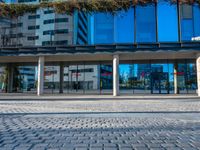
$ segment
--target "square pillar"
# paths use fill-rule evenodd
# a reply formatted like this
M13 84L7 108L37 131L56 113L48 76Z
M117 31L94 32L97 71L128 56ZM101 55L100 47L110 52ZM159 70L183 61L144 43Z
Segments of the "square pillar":
M62 62L60 65L60 82L59 89L59 93L63 93L63 89L64 75L64 66Z
M196 60L197 74L197 89L198 87L197 92L198 96L200 96L200 56L198 56Z
M38 62L38 78L37 93L38 97L39 96L43 94L44 88L44 61L45 61L43 56L40 56Z
M113 96L119 96L119 55L114 55L113 58Z
M174 64L174 94L179 94L178 83L178 74L177 76L178 72L178 64L176 61Z

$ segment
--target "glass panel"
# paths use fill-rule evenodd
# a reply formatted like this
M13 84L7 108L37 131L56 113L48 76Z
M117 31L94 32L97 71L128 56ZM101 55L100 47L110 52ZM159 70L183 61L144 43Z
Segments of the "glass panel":
M176 4L172 4L168 1L163 0L159 0L158 7L158 41L161 42L177 42L178 40L178 21L177 10L177 6ZM164 10L166 11L163 11Z
M120 85L120 93L133 94L133 72L134 74L133 65L131 64L121 64L119 68L121 69L119 69L120 73L119 79Z
M197 82L196 69L196 65L191 63L188 63L187 66L187 84L186 82L187 85L188 93L196 93L197 87Z
M178 83L178 87L179 93L187 93L187 88L186 84L187 80L187 65L185 63L181 63L179 64L178 65L178 71L177 75Z
M174 94L174 64L168 64L168 68L169 82L169 92L170 94Z
M152 84L152 93L157 93L162 94L160 93L164 94L162 93L166 94L169 93L169 81L168 83L169 79L168 80L169 76L169 71L168 64L152 64L151 66L151 70L152 74L151 72Z
M149 64L133 64L131 68L131 73L133 76L132 80L133 86L134 91L132 92L137 93L146 93L146 94L151 92L151 65Z
M100 65L85 65L85 80L84 85L85 93L88 94L99 94L100 92Z
M74 93L78 92L78 65L70 65L69 68L69 93Z
M101 64L100 67L100 76L101 74L100 79L100 93L103 94L112 94L113 84L113 74L112 65L107 65Z
M18 81L15 82L19 82L14 84L16 84L21 88L17 89L20 90L22 92L36 92L37 87L36 72L36 67L34 66L19 66L18 68L19 74L18 78L14 78Z
M185 41L191 41L192 39L192 38L200 36L200 27L199 29L200 23L200 9L198 5L186 5L186 4L181 6L181 32L182 40Z
M115 19L115 42L118 43L133 43L134 41L134 9L132 8L127 11L120 11L120 12L116 14Z
M78 80L77 85L78 93L83 93L85 89L84 88L85 74L85 66L83 65L78 65L77 80Z
M6 78L5 74L6 72L5 71L6 67L0 66L0 93L6 92Z
M193 11L194 15L193 13L194 17L194 35L195 37L200 36L200 9L199 5L194 5L193 7Z
M114 41L114 18L112 14L100 13L96 13L95 16L94 31L95 37L94 35L94 40L95 44L96 44L113 43Z
M66 65L64 67L64 77L63 90L64 93L69 93L70 86L69 77L70 79L69 72L69 67L70 66Z
M45 66L44 77L44 89L45 93L59 93L59 89L60 73L60 67L58 66Z
M155 10L155 5L141 6L137 5L136 10L136 42L156 42L156 27Z

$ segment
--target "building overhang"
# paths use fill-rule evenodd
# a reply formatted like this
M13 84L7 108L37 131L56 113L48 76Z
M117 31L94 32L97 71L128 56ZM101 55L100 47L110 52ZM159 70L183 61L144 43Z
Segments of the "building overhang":
M182 42L180 43L152 43L130 44L116 44L94 45L82 45L60 46L43 46L9 47L4 47L0 48L0 62L29 62L27 61L33 62L37 61L37 56L45 56L47 61L103 61L112 60L112 56L115 54L120 54L120 60L136 60L159 59L194 59L200 52L200 42Z

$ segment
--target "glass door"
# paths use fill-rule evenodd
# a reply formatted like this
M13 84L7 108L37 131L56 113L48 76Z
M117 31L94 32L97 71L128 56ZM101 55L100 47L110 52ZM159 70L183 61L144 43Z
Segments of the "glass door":
M155 94L168 94L169 92L169 77L168 64L152 64L151 67L151 84L152 92L150 93Z

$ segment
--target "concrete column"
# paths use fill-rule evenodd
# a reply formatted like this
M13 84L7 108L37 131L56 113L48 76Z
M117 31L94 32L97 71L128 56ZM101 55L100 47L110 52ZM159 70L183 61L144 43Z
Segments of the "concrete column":
M197 74L197 89L198 87L197 92L198 96L200 96L200 56L198 56L196 60Z
M7 87L8 85L7 90L8 93L12 93L13 91L13 83L14 73L14 69L12 64L8 64L7 68L8 66L8 80Z
M63 89L64 75L64 66L62 62L60 65L60 80L59 93L63 93Z
M114 55L113 58L113 96L118 96L119 94L119 55Z
M38 81L37 90L37 94L39 97L42 93L43 95L44 85L44 61L45 61L43 56L40 56L38 62Z
M178 74L177 76L178 70L178 63L176 63L178 62L174 63L174 94L179 94L178 85Z

